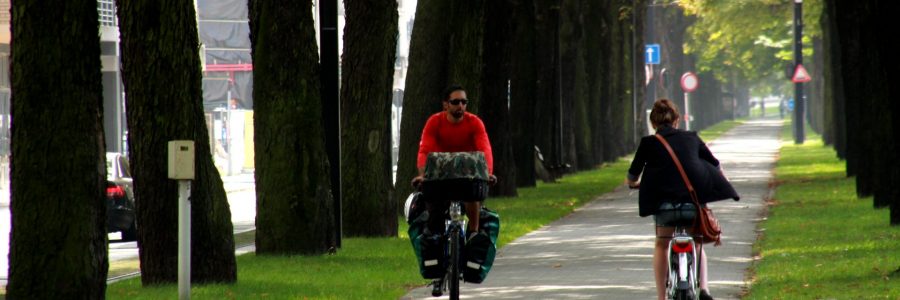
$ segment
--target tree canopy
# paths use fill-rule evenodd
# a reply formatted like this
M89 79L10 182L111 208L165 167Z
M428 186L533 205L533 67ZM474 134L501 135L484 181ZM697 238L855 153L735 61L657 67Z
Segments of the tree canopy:
M729 82L737 80L731 76L740 76L739 80L754 83L754 89L770 90L773 85L787 84L783 76L786 66L793 58L793 2L780 0L731 1L686 0L678 2L686 14L696 17L696 21L688 30L688 34L685 40L685 52L697 56L697 69L702 72L714 72L718 81ZM818 0L811 0L803 2L803 29L804 57L813 56L812 39L820 37L822 32L818 21L822 12L822 2Z

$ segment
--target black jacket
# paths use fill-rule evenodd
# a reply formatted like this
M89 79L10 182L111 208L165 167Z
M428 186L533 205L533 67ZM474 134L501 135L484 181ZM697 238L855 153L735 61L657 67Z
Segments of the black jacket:
M670 202L687 203L692 201L682 178L670 155L661 142L651 135L643 137L637 150L628 173L629 178L635 181L642 172L639 200L639 213L641 217L655 214L662 202ZM681 162L696 192L701 203L705 203L727 199L739 200L739 196L721 172L719 168L719 162L695 132L678 130L668 126L662 126L656 131L666 139Z

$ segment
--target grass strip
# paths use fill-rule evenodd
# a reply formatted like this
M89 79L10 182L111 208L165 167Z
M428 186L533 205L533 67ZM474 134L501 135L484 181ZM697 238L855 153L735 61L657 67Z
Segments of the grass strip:
M739 125L746 121L746 117L734 120L728 120L720 122L701 131L697 133L703 141L707 143L716 139L726 132L738 125Z
M775 170L777 189L771 203L767 220L760 224L763 233L753 249L762 258L754 264L754 279L747 299L899 299L900 293L900 227L890 227L888 209L873 209L872 198L858 198L855 193L855 178L846 178L845 162L838 160L834 149L823 144L821 137L810 131L804 144L795 145L791 135L791 124L785 123L781 154Z
M406 231L408 227L401 221L400 236L393 238L344 238L342 249L333 255L317 256L257 256L253 254L238 255L238 282L232 285L211 284L192 286L192 299L396 299L404 295L412 288L425 285L429 281L421 279ZM554 184L538 182L536 187L518 189L519 197L511 198L490 198L484 204L501 215L501 232L498 243L500 247L521 236L564 216L593 199L622 185L630 160L626 157L592 170L567 175ZM173 299L177 297L177 285L167 285L142 288L139 277L110 284L107 289L107 299ZM711 127L718 131L725 132L741 122L730 122Z
M195 285L192 289L192 297L196 299L291 299L295 298L312 299L396 299L404 295L409 289L427 284L419 275L404 221L398 238L348 238L343 241L343 248L334 255L318 256L258 256L251 254L238 256L238 282L233 285ZM487 206L501 215L500 247L517 238L567 214L598 196L611 191L622 183L629 162L623 159L597 169L565 176L556 183L538 183L537 187L519 189L519 198L492 198L485 202ZM111 284L108 288L107 299L165 299L177 297L177 287L173 285L145 288L141 287L139 277Z

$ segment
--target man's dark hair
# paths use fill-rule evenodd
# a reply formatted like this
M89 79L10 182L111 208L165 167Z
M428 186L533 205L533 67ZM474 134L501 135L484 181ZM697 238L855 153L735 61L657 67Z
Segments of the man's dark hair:
M456 91L465 91L465 87L464 89L461 85L455 84L450 86L445 90L444 95L442 101L448 101L451 94Z

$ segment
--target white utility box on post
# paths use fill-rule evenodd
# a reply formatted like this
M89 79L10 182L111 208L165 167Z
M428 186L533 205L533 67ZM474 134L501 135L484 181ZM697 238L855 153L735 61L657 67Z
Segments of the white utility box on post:
M195 179L195 152L194 141L186 140L168 141L168 178L178 180L178 190L179 194L178 205L179 226L178 239L178 281L179 299L184 300L190 299L190 284L191 278L190 263L191 225L190 214L191 212L189 198L190 192L190 180Z
M195 152L194 147L194 142L187 140L168 141L168 178L179 180L187 180L194 179L194 156Z

